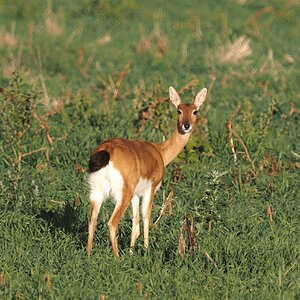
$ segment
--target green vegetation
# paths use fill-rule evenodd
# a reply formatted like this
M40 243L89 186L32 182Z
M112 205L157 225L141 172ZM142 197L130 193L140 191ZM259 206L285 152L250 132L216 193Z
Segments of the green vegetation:
M300 154L300 95L299 91L300 73L299 5L295 1L247 0L209 1L98 1L90 0L78 1L12 1L0 1L0 125L0 299L290 299L300 299L300 184L299 180ZM134 255L130 257L131 210L127 211L120 224L118 240L121 256L118 260L112 256L107 224L114 205L108 200L100 211L92 258L88 258L85 250L88 222L88 203L87 164L91 150L101 141L110 137L124 137L159 141L172 134L176 113L167 100L170 84L180 91L184 101L190 101L202 87L209 87L209 97L201 112L197 128L189 144L181 154L167 169L163 185L156 196L152 215L153 223L159 219L151 228L151 249L144 251L142 235L138 240ZM163 215L159 218L163 206Z

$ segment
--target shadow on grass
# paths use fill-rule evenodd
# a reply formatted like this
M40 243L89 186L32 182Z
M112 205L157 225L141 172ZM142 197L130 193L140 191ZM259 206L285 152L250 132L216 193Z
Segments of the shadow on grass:
M75 207L71 203L67 203L63 208L52 210L44 210L43 208L38 216L47 222L50 226L51 231L55 232L57 230L61 230L70 235L74 236L78 242L80 247L85 247L87 239L88 233L87 235L88 222L86 218L83 219L83 214L80 207Z

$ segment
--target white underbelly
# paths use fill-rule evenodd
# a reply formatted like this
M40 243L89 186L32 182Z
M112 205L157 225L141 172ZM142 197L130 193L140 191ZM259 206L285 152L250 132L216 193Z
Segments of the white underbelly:
M134 195L141 196L143 196L147 191L151 190L152 186L152 182L150 180L140 177L140 178L136 187L134 191Z

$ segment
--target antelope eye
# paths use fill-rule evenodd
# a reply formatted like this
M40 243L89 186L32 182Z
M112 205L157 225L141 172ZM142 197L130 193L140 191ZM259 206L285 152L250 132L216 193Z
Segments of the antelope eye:
M198 111L196 110L194 110L193 113L194 115L198 115Z
M181 110L177 110L178 115L181 115L182 113L182 111Z

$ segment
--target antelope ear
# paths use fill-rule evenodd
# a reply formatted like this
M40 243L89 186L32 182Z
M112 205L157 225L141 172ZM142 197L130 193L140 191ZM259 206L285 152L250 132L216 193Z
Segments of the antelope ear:
M204 88L199 92L198 93L195 98L194 104L195 104L198 110L200 107L204 102L206 100L207 90L208 89Z
M176 91L173 87L170 87L169 90L169 95L170 99L175 107L177 108L178 106L181 102L181 101L180 97Z

